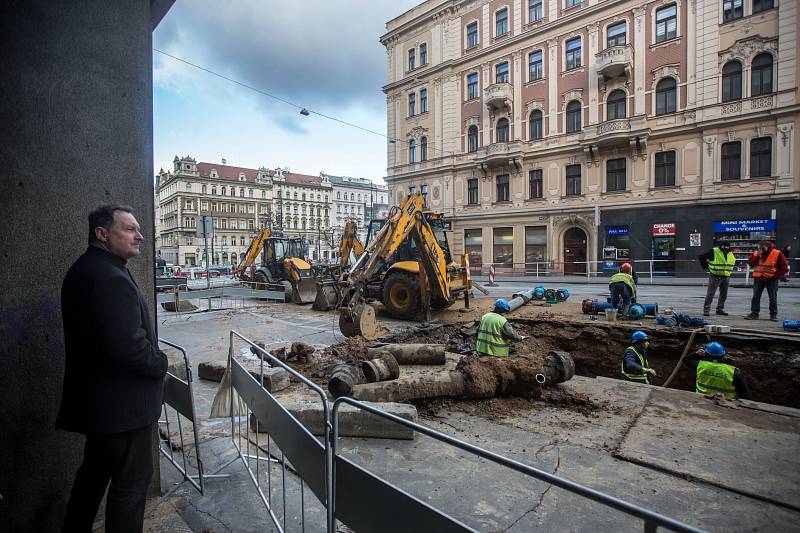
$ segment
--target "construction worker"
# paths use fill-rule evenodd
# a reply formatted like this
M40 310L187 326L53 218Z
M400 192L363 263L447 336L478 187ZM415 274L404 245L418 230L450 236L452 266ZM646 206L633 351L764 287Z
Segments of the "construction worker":
M621 367L621 374L624 379L637 382L651 384L651 378L657 375L655 370L649 367L646 357L646 353L649 343L647 334L644 331L638 330L632 334L632 344L626 350L623 356Z
M735 256L730 250L730 242L722 242L716 247L712 248L712 250L699 256L700 263L703 268L708 270L709 276L707 292L704 303L703 312L704 316L710 316L710 307L718 287L719 289L719 295L716 308L716 314L726 316L729 314L723 310L727 295L730 277L735 264Z
M476 350L479 356L484 356L507 357L509 354L509 340L524 340L525 336L518 335L503 314L510 312L510 307L508 302L504 299L496 299L493 311L483 315L480 321L477 334L476 345Z
M622 316L627 316L631 302L635 300L636 296L636 284L631 274L632 268L629 263L625 263L620 267L620 272L616 273L610 278L609 285L612 308L617 309L621 300L623 304Z
M769 301L770 321L777 321L777 296L779 280L783 278L789 269L787 260L781 251L774 247L770 241L762 241L758 250L754 250L748 259L748 263L753 269L753 296L751 302L751 313L743 318L756 321L759 317L761 297L765 287L768 293Z
M722 361L727 351L719 342L709 342L705 347L698 350L694 357L688 359L687 364L696 370L696 392L703 394L721 394L730 399L750 399L750 393L748 385L741 371L733 366Z

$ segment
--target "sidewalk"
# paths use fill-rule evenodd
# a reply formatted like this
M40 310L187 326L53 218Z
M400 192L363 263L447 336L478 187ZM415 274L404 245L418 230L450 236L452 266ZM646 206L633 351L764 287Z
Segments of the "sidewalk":
M532 275L504 275L495 277L495 282L500 283L531 284L535 286L539 284L562 284L607 285L610 277L593 275L589 278L584 275L558 275L548 276L542 275L538 276ZM649 275L639 274L639 286L655 285L678 286L707 286L707 276L699 277L689 277L655 276L651 279ZM752 287L752 277L746 286L744 276L734 276L731 280L730 286L735 288ZM787 282L780 282L779 289L800 287L800 278L793 277ZM488 275L472 275L473 282L483 285L488 284Z

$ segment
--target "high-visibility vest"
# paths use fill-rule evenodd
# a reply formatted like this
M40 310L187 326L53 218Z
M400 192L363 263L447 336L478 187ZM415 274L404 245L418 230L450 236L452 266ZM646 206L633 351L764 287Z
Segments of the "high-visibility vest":
M764 277L771 278L775 276L777 269L777 262L780 251L774 247L765 260L760 256L758 265L754 268L753 277L758 278Z
M494 312L488 312L481 318L478 329L476 345L476 351L483 354L499 357L505 357L509 355L509 343L502 334L502 330L508 319Z
M729 399L736 399L737 395L733 380L736 368L727 364L716 362L701 360L698 364L696 372L696 392L706 394L722 394Z
M710 274L718 276L730 277L732 271L735 264L735 257L733 253L729 251L725 255L718 247L714 247L713 250L714 256L713 261L708 261L708 270Z
M623 353L623 359L621 365L621 374L625 379L649 384L649 374L644 371L648 366L647 360L643 354L639 352L635 346L629 346L625 353L632 352L636 355L642 368L642 372L633 374L626 372L624 363L625 355Z
M627 284L631 288L632 294L632 298L636 300L636 286L631 275L626 273L620 272L615 274L610 278L609 285L613 283L619 282L623 282Z

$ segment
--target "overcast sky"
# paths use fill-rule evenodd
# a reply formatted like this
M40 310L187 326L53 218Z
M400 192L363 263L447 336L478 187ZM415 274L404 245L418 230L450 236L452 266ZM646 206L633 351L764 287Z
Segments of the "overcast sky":
M421 2L417 0L238 0L232 1L178 0L153 34L155 48L307 108L380 132L386 133L386 105L381 87L386 83L386 51L377 39L385 32L385 23ZM247 167L289 167L292 171L315 175L320 172L381 180L386 171L386 139L314 115L302 117L297 109L187 65L154 51L154 170L171 169L174 156L190 155L200 161L220 162L224 157L228 164Z

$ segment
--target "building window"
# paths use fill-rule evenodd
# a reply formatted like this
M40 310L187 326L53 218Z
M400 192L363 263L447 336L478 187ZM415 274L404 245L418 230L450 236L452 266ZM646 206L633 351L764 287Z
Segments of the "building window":
M411 92L413 93L409 93L408 98L408 116L411 117L415 115L416 113L416 93Z
M468 128L468 134L467 138L468 144L468 152L476 152L478 148L478 130L477 126L473 125Z
M420 92L420 113L426 113L428 110L428 108L427 89L421 89Z
M529 121L529 140L537 140L543 138L543 113L539 110L535 110L530 114Z
M504 62L499 64L495 68L495 73L496 83L509 83L509 66L508 62Z
M529 53L529 81L540 80L543 76L543 55L541 50L540 50Z
M467 25L467 49L475 47L479 44L478 33L478 25L476 21Z
M496 37L504 35L508 32L508 11L505 7L496 13Z
M752 138L750 145L750 177L768 177L772 175L771 165L772 157L772 140L770 137Z
M607 100L607 120L621 119L626 117L626 111L627 97L623 90L616 90L611 92Z
M494 228L493 233L493 263L502 267L513 268L513 228Z
M655 154L655 187L671 186L675 186L676 162L676 151L666 151L664 152L659 152Z
M656 10L656 43L660 43L677 37L677 8L675 4L670 5Z
M543 16L543 0L529 0L529 22L533 22L541 20Z
M761 53L755 57L752 63L751 74L751 96L763 95L772 93L773 59L771 55L767 53Z
M664 78L657 84L656 91L656 115L661 115L676 112L677 104L677 85L674 79L670 78Z
M422 184L420 187L420 192L423 198L424 204L425 205L427 205L428 190L428 186L426 184Z
M543 226L536 227L525 227L525 261L527 266L533 263L542 262L546 261L547 228Z
M482 229L465 229L464 232L465 253L469 259L469 263L471 267L480 267L482 263Z
M577 6L581 4L581 0L565 0L565 7L568 8Z
M754 14L770 9L774 8L774 0L753 0L753 7L752 11Z
M509 122L506 118L502 118L497 122L496 131L496 142L509 142Z
M566 70L578 68L582 66L581 40L580 36L566 41Z
M566 133L572 133L580 131L582 127L582 107L580 101L572 100L566 107Z
M729 22L743 17L743 0L723 0L723 22Z
M609 48L615 46L622 46L626 45L626 22L623 21L616 24L611 25L607 27L607 47Z
M217 195L217 190L216 186L212 186L211 190L211 194L213 195Z
M427 45L426 43L422 43L419 47L419 52L420 66L424 66L427 65Z
M410 71L415 69L415 66L416 52L415 48L412 48L408 50L408 70Z
M428 141L426 136L422 136L420 140L420 160L425 162L428 158L427 149L428 145Z
M478 178L471 178L467 180L468 191L467 200L468 205L478 205Z
M730 61L724 65L722 72L722 101L724 102L742 99L742 65L737 61Z
M192 190L192 186L191 182L187 182L186 185L186 190L187 192L191 192Z
M202 194L206 194L207 192L207 188L206 184L203 184L201 187L201 192Z
M722 143L722 159L721 180L736 180L741 178L741 141Z
M543 198L543 169L534 169L529 171L529 199L538 199Z
M468 100L476 99L479 95L478 88L478 73L471 73L467 77Z
M617 159L612 159L607 161L607 191L622 191L626 190L626 158L619 158Z
M415 163L416 159L416 143L414 139L409 140L408 153L408 159L409 163Z
M239 191L239 196L241 197L245 197L245 192L244 188L240 188Z
M416 186L410 186L409 189L409 194L414 195L416 191Z
M510 199L509 180L509 176L510 175L506 174L496 176L496 187L497 191L496 202L508 202Z
M566 166L566 196L576 196L581 195L581 166L578 164Z

